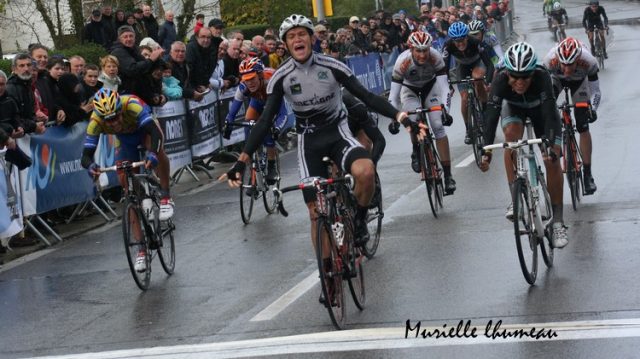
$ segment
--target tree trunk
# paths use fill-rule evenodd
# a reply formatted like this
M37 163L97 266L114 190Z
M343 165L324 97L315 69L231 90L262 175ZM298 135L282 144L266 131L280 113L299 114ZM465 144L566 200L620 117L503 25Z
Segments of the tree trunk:
M83 32L85 23L82 11L82 0L68 0L69 5L71 12L72 21L72 25L74 29L77 40L80 42L82 41Z
M34 0L37 10L40 14L46 26L50 33L55 47L59 47L61 44L61 36L56 31L56 27L53 22L53 21L49 15L48 9L46 7L43 0Z
M189 27L191 23L195 16L194 11L195 13L195 4L196 0L182 0L183 7L182 8L181 14L177 16L177 30L178 36L177 34L178 39L183 39L186 35Z

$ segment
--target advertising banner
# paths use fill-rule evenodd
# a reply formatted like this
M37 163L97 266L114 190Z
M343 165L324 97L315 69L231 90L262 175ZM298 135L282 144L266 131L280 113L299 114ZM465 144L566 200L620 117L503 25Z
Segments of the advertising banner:
M238 87L234 87L227 90L220 95L220 99L218 109L220 128L224 125L224 121L229 111L230 106L233 100L234 95ZM245 132L244 128L240 127L234 129L229 140L222 138L222 145L225 146L232 145L241 142L245 140ZM238 112L234 121L239 121L244 119L246 110L246 104L243 105Z
M8 241L12 236L20 232L23 228L22 213L20 205L20 198L18 168L5 161L4 156L5 150L0 150L0 239Z
M217 91L209 91L201 101L188 101L190 133L191 152L193 157L202 157L210 154L221 147L221 138L218 125L217 112L218 100Z
M168 101L163 107L152 107L153 112L161 126L165 137L164 148L170 163L170 171L173 172L191 163L191 150L189 144L188 131L186 115L185 102L181 100Z
M384 69L380 55L377 53L371 53L365 56L356 56L347 58L347 64L364 87L375 94L379 95L383 93L385 89L384 76Z

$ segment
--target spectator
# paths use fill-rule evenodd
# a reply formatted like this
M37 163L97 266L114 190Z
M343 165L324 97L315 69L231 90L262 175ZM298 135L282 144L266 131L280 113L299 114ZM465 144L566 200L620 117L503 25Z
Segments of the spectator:
M148 60L143 57L135 46L135 33L132 27L124 26L118 30L118 40L111 49L111 54L117 58L119 63L119 67L118 72L122 82L119 92L129 94L134 93L133 90L136 86L136 79L141 76L149 75L152 67L155 63L159 61L164 51L162 48L154 49Z
M194 88L200 92L203 92L209 84L208 80L213 72L217 63L216 54L211 46L212 40L212 35L210 29L207 27L202 27L196 37L196 41L193 41L188 44L186 50L186 62L189 69L191 83Z
M77 123L88 119L93 109L93 102L91 101L83 102L82 86L80 81L76 75L69 73L60 76L58 80L59 96L57 102L66 115L65 119L61 124L66 127L70 127Z
M149 71L143 75L136 81L133 93L134 93L150 106L162 106L167 102L168 98L163 93L163 72L165 68L164 62L160 60L153 63Z
M159 30L159 26L157 20L152 13L151 7L148 5L144 5L142 8L142 20L143 24L148 36L158 42L159 41L158 34Z
M3 135L8 137L0 141L0 148L4 147L9 137L10 138L16 139L24 136L24 129L20 120L18 107L14 99L9 96L7 92L8 78L4 71L0 70L0 130Z
M124 25L127 25L126 16L124 11L125 10L119 9L115 11L114 26L114 42L117 37L117 29Z
M196 15L196 23L194 29L194 35L197 35L198 31L204 26L204 22L205 18L204 14L199 13L199 14Z
M371 42L372 36L372 34L369 26L369 22L363 21L360 25L360 31L362 34L364 39L363 44L364 42L365 46L362 50L368 51Z
M84 58L78 55L75 55L69 58L69 60L71 73L75 75L80 79L83 75L85 70L85 66L86 62L85 62Z
M223 41L222 35L225 25L223 21L219 19L213 19L207 23L212 36L211 43L212 53L216 57L214 60L217 64L217 54L220 43Z
M66 114L60 105L62 97L59 90L58 83L60 78L64 73L65 64L63 58L59 57L50 58L47 66L48 74L38 79L38 83L43 85L38 87L43 103L47 108L49 116L48 117L48 123L51 124L62 125L67 119Z
M152 50L152 51L158 48L161 48L160 44L156 42L156 41L149 37L145 37L139 42L139 46L146 46Z
M219 46L217 56L217 64L215 69L213 73L209 79L209 88L223 92L229 88L230 82L223 80L224 70L224 63L223 59L228 49L229 44L229 40L224 40Z
M402 20L400 14L394 14L391 18L387 14L384 19L384 22L381 26L382 29L387 31L387 41L388 45L392 48L400 45L402 41L401 36L402 31L401 24Z
M286 47L284 43L278 40L276 43L275 51L269 55L269 66L273 68L278 68L286 60L287 56ZM328 44L328 40L323 40L324 43Z
M162 93L166 96L169 101L174 100L178 100L182 98L182 89L180 83L178 79L172 76L172 65L169 63L164 63L164 70L162 74Z
M356 16L352 16L349 21L349 26L351 30L352 36L353 41L351 42L359 49L365 51L368 46L366 42L366 38L360 29L360 19Z
M34 62L32 68L32 88L35 106L35 116L38 121L46 122L48 119L48 109L43 105L42 100L38 86L43 86L42 84L38 85L38 79L44 77L48 72L46 67L48 63L48 49L44 46L40 44L31 44L28 48L32 61Z
M134 31L135 36L134 37L134 42L136 43L140 43L146 36L146 32L144 29L144 27L141 22L137 21L137 20L134 14L128 14L126 17L126 26L127 26L131 27ZM121 27L117 29L119 33L119 30L123 27Z
M18 53L12 60L12 74L7 81L7 93L13 99L17 106L19 119L25 134L30 133L35 133L40 134L45 132L44 121L37 121L35 110L35 103L34 94L32 89L33 65L31 57L25 53Z
M385 53L390 53L391 49L387 42L387 34L388 34L385 30L379 29L374 31L372 35L372 41L370 45L370 51L374 52Z
M93 10L91 15L90 22L85 25L84 30L84 36L83 38L85 43L92 42L96 44L100 45L107 50L110 44L108 31L102 21L102 15L99 9Z
M328 33L327 29L324 25L320 24L319 24L314 27L314 34L313 51L318 53L322 52L320 45L323 40L328 40ZM280 39L283 40L285 39Z
M186 46L183 42L177 41L172 44L168 60L172 67L172 75L179 81L182 88L183 98L192 99L195 101L200 101L203 97L203 93L195 90L191 82L191 75L185 62L186 56Z
M268 36L272 36L277 39L277 35L274 29L272 28L266 28L264 34L265 40L267 37Z
M229 81L229 88L238 85L240 81L239 65L240 61L240 55L241 41L237 40L229 40L229 47L226 53L223 58L224 64L224 69L223 80Z
M263 63L266 67L270 67L275 68L270 63L270 55L274 53L275 53L276 46L277 40L275 36L269 35L265 35L265 42L264 49L265 55L263 59Z
M257 52L254 56L259 58L262 60L265 54L264 48L265 44L265 39L262 35L257 35L252 38L251 43L251 47L255 48ZM264 60L263 63L264 65Z
M119 61L114 55L108 55L100 59L102 71L97 79L102 83L102 87L111 89L117 92L121 86L122 82L118 75L119 69Z
M321 44L320 42L321 53L325 55L330 56L331 54L330 48L330 44L328 40L322 40Z
M244 41L244 36L241 30L232 30L227 34L227 38L229 41L234 40L239 40L240 42Z
M105 30L105 34L107 35L108 47L115 41L116 37L116 33L117 27L115 27L115 20L112 14L112 6L105 3L102 7L102 18L103 26Z
M86 66L83 78L81 83L83 90L83 96L82 101L84 102L89 101L93 98L95 94L102 86L102 82L99 81L98 78L100 74L100 70L97 65L90 64Z
M146 59L150 59L151 54L153 51L152 47L147 45L141 45L140 47L139 45L140 54Z
M158 41L160 45L165 51L167 54L170 50L171 44L177 40L177 34L176 27L173 21L174 19L174 14L171 10L165 11L165 21L159 30L158 35Z

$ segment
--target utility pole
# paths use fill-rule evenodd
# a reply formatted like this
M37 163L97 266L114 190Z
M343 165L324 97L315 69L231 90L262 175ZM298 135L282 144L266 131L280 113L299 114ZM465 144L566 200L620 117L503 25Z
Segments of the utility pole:
M322 0L314 0L316 5L317 13L317 20L318 22L324 20L325 20L325 14L324 1Z

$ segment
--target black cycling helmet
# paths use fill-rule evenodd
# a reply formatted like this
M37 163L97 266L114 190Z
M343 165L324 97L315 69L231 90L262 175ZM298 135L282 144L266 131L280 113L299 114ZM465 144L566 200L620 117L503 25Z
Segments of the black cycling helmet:
M589 5L593 6L594 5L599 6L599 1L597 0L590 0Z

